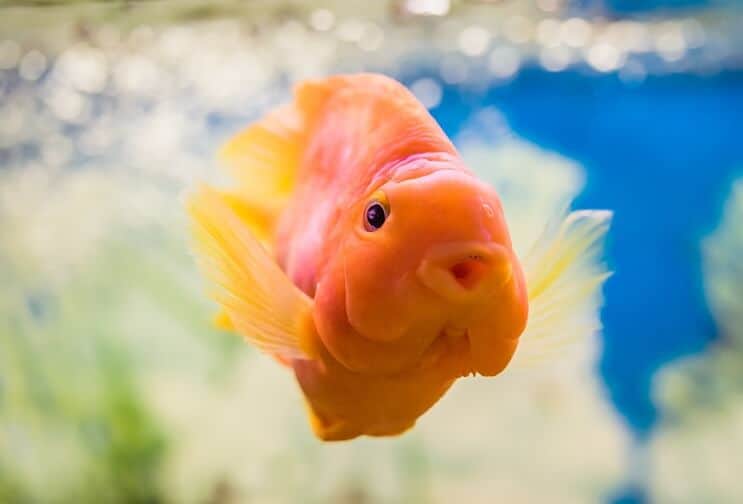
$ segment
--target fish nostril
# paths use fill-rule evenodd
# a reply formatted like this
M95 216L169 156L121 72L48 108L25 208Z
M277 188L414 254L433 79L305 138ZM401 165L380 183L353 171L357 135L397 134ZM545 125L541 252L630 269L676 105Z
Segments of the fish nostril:
M485 274L488 266L478 257L469 256L468 258L456 263L448 269L456 281L463 287L467 289L471 289L477 286Z

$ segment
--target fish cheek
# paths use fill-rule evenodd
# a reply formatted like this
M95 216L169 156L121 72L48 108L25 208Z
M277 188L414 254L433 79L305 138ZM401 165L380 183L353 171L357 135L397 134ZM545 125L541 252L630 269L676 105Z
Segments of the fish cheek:
M345 279L343 261L339 260L325 270L317 287L315 298L314 320L320 338L331 356L348 370L361 373L388 373L398 371L408 363L406 353L398 351L385 344L373 341L360 334L349 324L346 307Z
M398 261L399 255L392 250L376 243L349 242L344 249L344 255L346 310L350 324L366 338L379 342L393 342L398 340L410 330L415 308L415 304L409 284L411 280L410 269L402 261Z
M354 331L348 323L345 308L345 284L342 265L336 262L326 269L317 286L314 299L315 304L314 317L316 327L320 338L331 355L348 369L359 370L364 367L364 361L349 337Z

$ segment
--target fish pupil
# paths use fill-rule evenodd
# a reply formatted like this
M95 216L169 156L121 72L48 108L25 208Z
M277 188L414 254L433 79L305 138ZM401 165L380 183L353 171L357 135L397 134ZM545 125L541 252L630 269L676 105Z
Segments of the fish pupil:
M379 203L376 202L371 204L367 207L365 216L366 220L366 226L367 230L372 231L380 228L384 223L386 219L386 213L384 207Z

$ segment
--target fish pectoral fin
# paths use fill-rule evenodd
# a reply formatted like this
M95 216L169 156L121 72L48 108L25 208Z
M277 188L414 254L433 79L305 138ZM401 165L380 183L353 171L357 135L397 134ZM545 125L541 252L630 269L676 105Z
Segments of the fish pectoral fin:
M296 287L246 227L239 216L217 190L201 185L189 199L188 205L198 262L212 289L213 296L222 309L219 320L224 328L232 328L261 350L287 358L313 358L312 346L314 327L312 320L313 301Z
M596 210L573 211L561 220L557 220L547 228L523 263L526 276L529 302L529 315L526 328L521 337L514 361L516 365L529 364L554 354L555 350L591 337L600 328L599 309L601 302L601 285L611 275L603 261L604 241L609 228L612 215L610 211Z

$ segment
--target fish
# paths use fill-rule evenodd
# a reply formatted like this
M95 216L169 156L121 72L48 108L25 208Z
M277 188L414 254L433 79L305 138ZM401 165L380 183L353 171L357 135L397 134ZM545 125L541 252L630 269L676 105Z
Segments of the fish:
M456 148L423 104L400 82L381 74L359 73L298 82L289 101L273 109L225 142L217 156L231 183L223 187L199 182L186 199L196 260L218 309L214 324L237 334L293 372L303 397L312 433L322 441L342 441L364 436L396 436L405 432L445 394L457 379L477 375L491 378L503 372L529 334L534 346L548 348L555 342L589 336L597 329L577 313L608 276L600 256L612 213L604 210L579 210L549 224L527 258L516 256L500 196L467 167Z

